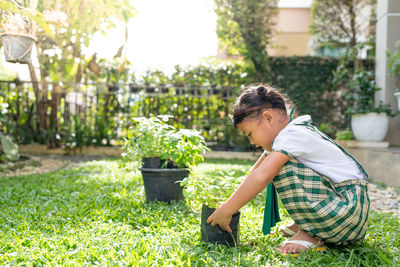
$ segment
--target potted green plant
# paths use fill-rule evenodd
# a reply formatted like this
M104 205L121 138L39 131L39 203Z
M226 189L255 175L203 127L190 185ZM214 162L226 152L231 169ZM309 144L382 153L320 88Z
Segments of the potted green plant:
M27 63L31 61L31 53L34 42L37 40L33 33L33 27L31 22L29 18L20 14L16 14L8 13L3 16L3 21L2 25L3 31L1 34L2 43L5 53L6 61L14 63Z
M396 80L396 86L394 96L396 96L397 100L398 111L399 109L400 111L400 51L400 41L396 41L396 49L393 53L389 51L387 52L388 62L388 66L390 75L393 76Z
M122 157L126 160L139 162L146 193L146 200L149 202L156 200L169 202L172 200L182 200L183 196L182 187L179 182L190 174L188 167L195 165L204 160L201 154L205 152L207 149L204 139L198 131L186 129L178 129L167 123L171 116L165 115L158 115L160 116L150 118L140 117L133 118L134 125L130 128L124 140L123 147L125 151Z
M185 199L189 206L190 206L196 210L201 207L201 240L207 242L222 244L230 246L237 246L239 242L239 229L240 211L239 211L233 215L229 226L232 230L232 234L223 230L217 225L214 227L207 223L207 219L222 203L228 199L230 195L234 192L244 178L243 176L238 177L237 173L218 170L208 175L204 175L194 172L182 181L182 185L184 186L184 193Z
M355 72L350 82L350 94L347 95L352 104L346 111L352 115L351 120L351 125L354 136L359 141L369 141L380 142L385 138L388 128L388 116L392 117L397 114L390 109L390 104L386 104L381 101L377 106L374 102L375 92L382 89L377 87L377 86L372 72L363 70L362 69Z

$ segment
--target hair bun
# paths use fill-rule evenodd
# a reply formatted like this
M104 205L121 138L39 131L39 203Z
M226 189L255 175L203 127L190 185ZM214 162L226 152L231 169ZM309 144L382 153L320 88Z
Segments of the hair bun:
M257 87L256 92L257 97L261 100L261 102L267 101L269 97L268 96L268 92L269 94L268 88L262 85L261 85Z

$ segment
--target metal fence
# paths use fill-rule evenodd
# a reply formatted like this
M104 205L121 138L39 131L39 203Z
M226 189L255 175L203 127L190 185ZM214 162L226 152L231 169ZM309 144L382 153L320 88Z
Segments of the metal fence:
M178 128L195 128L202 132L209 144L215 148L245 150L249 149L248 142L243 136L239 136L232 126L229 116L237 88L196 87L154 86L126 84L120 85L90 84L48 85L46 90L39 93L35 91L31 82L18 82L0 81L0 103L6 104L7 108L0 125L3 131L16 137L20 143L44 143L51 147L79 147L93 145L97 146L118 144L130 126L132 117L141 116L149 117L161 114L168 114L172 116L171 123Z

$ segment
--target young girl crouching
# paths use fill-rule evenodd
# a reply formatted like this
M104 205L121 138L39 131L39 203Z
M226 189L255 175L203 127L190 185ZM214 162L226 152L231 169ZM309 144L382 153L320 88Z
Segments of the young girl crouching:
M369 208L369 199L367 191L367 174L361 165L345 150L311 124L311 117L307 115L298 117L294 119L288 116L287 103L283 97L276 89L263 85L247 88L238 98L234 106L233 123L236 128L248 137L251 144L262 147L265 151L251 169L249 175L227 201L223 204L209 217L207 222L214 226L218 224L224 230L231 231L229 223L233 214L268 186L268 190L263 229L265 235L270 232L270 226L275 226L275 221L279 221L277 202L274 196L276 189L284 206L294 221L292 225L279 231L286 236L293 236L276 249L281 252L287 254L296 254L303 250L310 248L318 250L322 250L324 242L340 245L346 245L363 239L366 233Z

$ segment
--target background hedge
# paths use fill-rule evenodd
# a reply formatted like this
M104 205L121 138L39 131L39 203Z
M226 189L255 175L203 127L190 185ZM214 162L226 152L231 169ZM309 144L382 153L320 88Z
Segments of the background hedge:
M9 119L0 122L0 126L4 132L12 134L21 143L39 142L47 144L51 147L63 146L67 149L92 145L111 145L122 136L130 125L130 118L134 116L153 116L159 114L169 114L175 117L170 121L180 128L195 128L202 131L207 141L212 145L219 148L244 150L251 148L245 137L239 136L231 124L229 116L233 102L243 86L262 82L269 83L279 88L295 103L298 115L311 114L315 125L320 126L333 137L336 130L344 129L349 126L349 119L344 112L348 105L345 99L346 88L336 87L332 84L333 73L339 63L337 58L305 57L271 57L268 76L262 81L256 80L254 70L240 62L232 62L225 64L202 65L184 68L177 66L175 72L169 75L159 71L147 71L143 77L132 75L128 83L96 84L64 85L62 92L56 93L49 89L48 102L57 96L56 112L52 112L52 105L49 106L48 114L57 114L56 119L49 117L49 129L41 129L36 116L33 90L30 83L12 82L0 82L0 103L8 103L6 115ZM375 63L371 60L364 60L365 69L373 69ZM79 94L80 101L76 102L77 96L68 97L72 90Z

